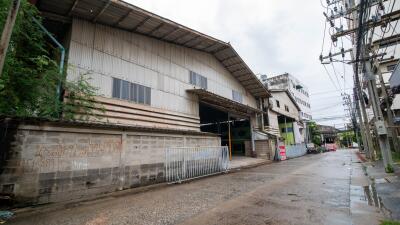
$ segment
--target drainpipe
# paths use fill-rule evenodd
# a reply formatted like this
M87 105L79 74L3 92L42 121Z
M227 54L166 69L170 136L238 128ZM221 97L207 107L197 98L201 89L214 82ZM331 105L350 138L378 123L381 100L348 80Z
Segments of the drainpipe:
M65 54L65 49L52 35L37 19L32 16L33 21L43 30L46 34L57 46L60 50L61 52L61 56L59 65L59 69L60 77L57 87L57 97L60 101L61 99L61 83L64 66Z

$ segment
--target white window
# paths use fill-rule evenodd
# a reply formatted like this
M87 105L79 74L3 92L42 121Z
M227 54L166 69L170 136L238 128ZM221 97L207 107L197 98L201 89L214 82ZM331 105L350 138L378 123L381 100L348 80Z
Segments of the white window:
M196 86L200 87L204 89L207 89L207 78L199 74L192 71L190 71L189 76L189 80L190 84L192 84Z
M237 91L233 90L232 91L232 98L234 101L242 103L243 99L243 97L241 93Z
M137 103L150 105L151 103L151 89L148 87L141 85L116 78L113 78L112 95L113 98L115 98L127 100Z

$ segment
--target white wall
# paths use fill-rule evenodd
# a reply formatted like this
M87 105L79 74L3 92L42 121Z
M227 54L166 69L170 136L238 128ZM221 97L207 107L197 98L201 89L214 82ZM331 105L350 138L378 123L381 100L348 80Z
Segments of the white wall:
M294 104L287 94L287 93L283 91L281 92L272 92L272 96L271 98L273 105L272 104L272 109L280 114L285 115L289 117L294 118L297 122L299 119L299 111ZM289 108L289 112L285 111L285 106L286 104ZM276 101L277 99L280 103L280 107L277 107L277 103Z
M269 126L272 128L278 129L279 131L278 115L276 112L269 110L268 110Z
M243 96L243 103L257 108L256 99L248 93L243 87L212 55L202 52L157 40L148 37L77 19L73 19L72 32L69 54L69 60L68 79L72 80L85 71L91 71L91 83L99 89L98 94L107 97L112 97L112 77L118 78L150 87L152 96L151 103L152 107L198 116L198 98L185 92L194 87L189 84L189 69L208 78L208 90L221 96L232 99L232 89L241 92Z
M295 99L302 112L307 114L307 116L305 115L300 115L301 118L306 120L310 120L311 114L311 109L310 102L309 93L308 89L302 82L292 75L288 74L283 74L281 75L269 78L269 82L273 82L275 80L281 77L282 83L277 84L273 85L269 84L270 89L279 89L288 90L292 95ZM296 89L293 85L296 85L299 84L304 88L300 89Z
M293 97L294 97L302 112L308 114L306 115L300 115L301 118L306 120L310 120L311 113L311 109L309 96L309 92L307 87L297 79L291 75L289 75L289 90ZM304 88L300 89L296 89L292 84L297 85L295 84L299 84Z

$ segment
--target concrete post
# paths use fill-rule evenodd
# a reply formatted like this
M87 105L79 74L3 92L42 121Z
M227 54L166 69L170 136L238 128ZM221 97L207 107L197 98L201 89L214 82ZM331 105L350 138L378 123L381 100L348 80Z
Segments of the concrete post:
M125 182L125 156L127 145L126 140L127 142L127 136L126 132L123 132L121 136L121 148L120 159L119 168L120 172L119 177L120 175L119 180L120 181L119 188L120 190L124 190L123 189Z
M253 125L251 121L251 118L249 118L250 123L250 127L251 141L252 152L252 156L255 156L255 141L254 134Z

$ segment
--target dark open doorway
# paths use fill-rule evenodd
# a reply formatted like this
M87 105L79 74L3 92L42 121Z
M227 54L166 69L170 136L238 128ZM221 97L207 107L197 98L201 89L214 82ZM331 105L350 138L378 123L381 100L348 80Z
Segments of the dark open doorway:
M221 146L229 146L229 130L230 132L231 148L233 156L245 156L245 142L251 140L250 122L248 118L243 117L230 114L227 112L207 104L201 103L199 105L199 110L201 129L202 132L208 132L218 134L221 136Z

